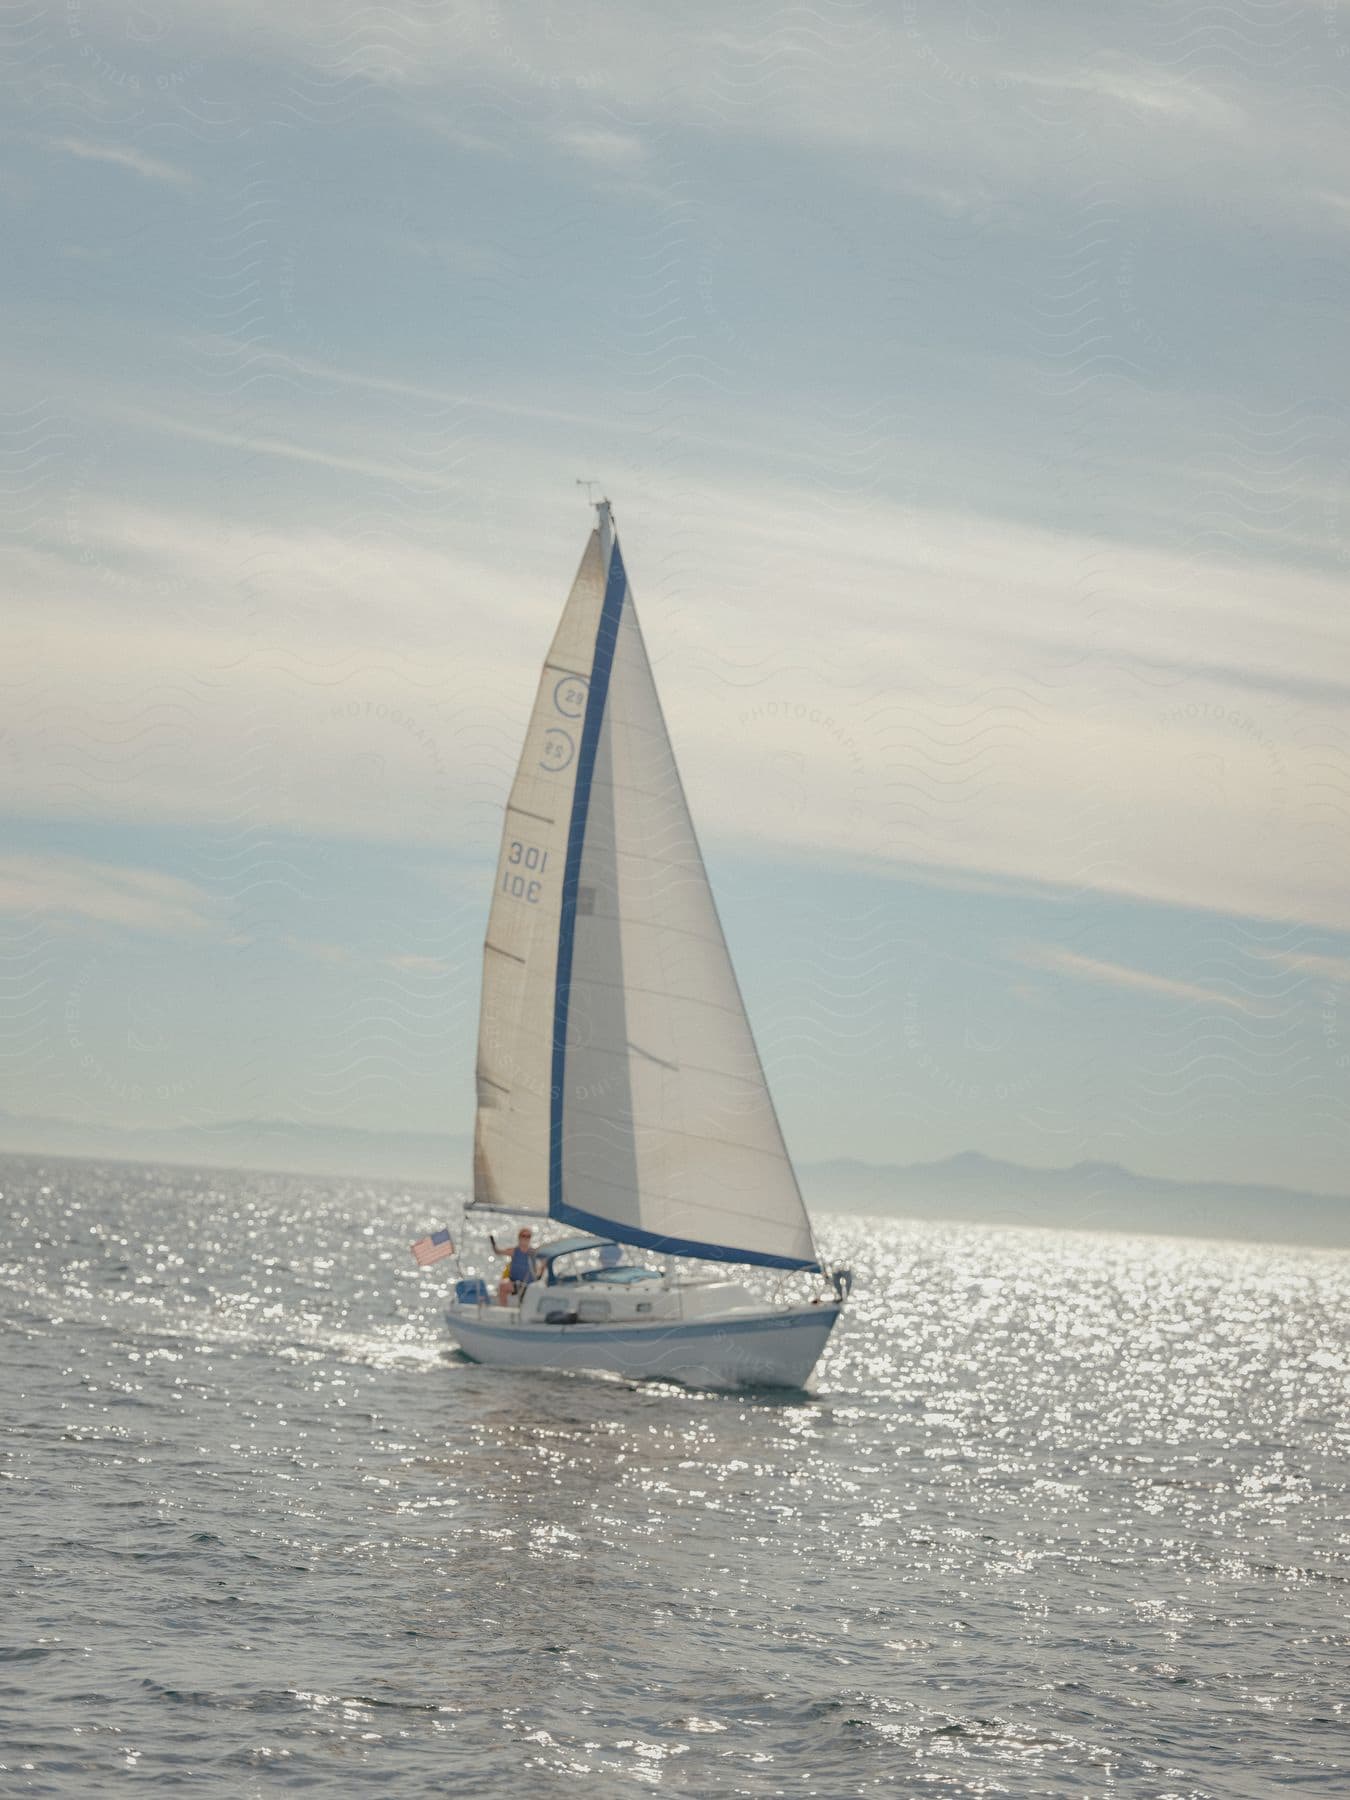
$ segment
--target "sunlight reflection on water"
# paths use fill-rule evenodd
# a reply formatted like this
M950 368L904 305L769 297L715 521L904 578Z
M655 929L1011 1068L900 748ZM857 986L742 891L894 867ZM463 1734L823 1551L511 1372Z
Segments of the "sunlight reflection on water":
M7 1440L4 1698L24 1710L0 1753L11 1791L85 1795L129 1765L187 1792L261 1793L280 1781L336 1782L344 1791L443 1793L569 1777L615 1791L1216 1795L1335 1791L1344 1780L1345 1415L1350 1258L1327 1253L838 1218L823 1222L829 1248L859 1270L854 1300L805 1399L696 1394L671 1385L489 1372L454 1357L439 1332L439 1281L418 1276L405 1252L435 1204L391 1185L17 1161L7 1167L0 1265L16 1400Z

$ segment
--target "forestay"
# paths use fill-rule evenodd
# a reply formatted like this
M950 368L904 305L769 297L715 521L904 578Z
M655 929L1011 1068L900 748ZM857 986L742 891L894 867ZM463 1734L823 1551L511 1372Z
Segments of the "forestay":
M476 1202L533 1211L545 1196L551 1217L660 1252L786 1267L818 1267L809 1225L735 979L670 744L619 549L603 505L547 659L506 815L485 953L475 1150Z

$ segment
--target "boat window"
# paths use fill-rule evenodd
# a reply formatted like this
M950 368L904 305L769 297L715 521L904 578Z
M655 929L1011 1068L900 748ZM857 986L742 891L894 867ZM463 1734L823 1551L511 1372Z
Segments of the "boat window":
M550 1287L585 1285L620 1286L660 1280L659 1271L628 1262L623 1247L613 1244L591 1244L563 1253L549 1260L547 1280Z
M608 1273L622 1273L627 1265L614 1265L614 1247L589 1246L560 1256L550 1262L549 1280L554 1283L572 1282L581 1279L589 1280Z

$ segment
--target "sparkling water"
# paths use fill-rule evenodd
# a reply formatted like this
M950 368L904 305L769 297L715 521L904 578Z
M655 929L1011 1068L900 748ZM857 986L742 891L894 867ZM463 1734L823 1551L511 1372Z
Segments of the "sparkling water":
M449 1210L435 1190L294 1176L6 1158L0 1281L5 1318L0 1792L86 1797L133 1777L179 1794L261 1795L304 1786L342 1794L602 1793L1258 1797L1347 1792L1347 1394L1350 1258L1342 1254L832 1216L821 1223L826 1250L856 1267L858 1285L808 1395L719 1395L605 1378L482 1371L447 1347L440 1310L454 1265L418 1273L406 1246Z

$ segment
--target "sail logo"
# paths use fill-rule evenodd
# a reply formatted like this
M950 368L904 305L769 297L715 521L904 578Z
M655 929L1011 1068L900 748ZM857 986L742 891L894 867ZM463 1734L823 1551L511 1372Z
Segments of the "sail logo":
M547 772L556 773L566 769L575 758L575 742L569 733L559 727L551 727L545 732L539 766Z
M555 709L568 719L580 719L584 713L589 691L589 682L587 678L579 675L568 675L557 681L553 693Z
M547 867L549 852L534 845L526 845L518 840L511 840L505 861L509 866L503 868L501 890L514 898L522 899L533 905L538 902L542 889L541 880L521 871L538 871L541 876Z

